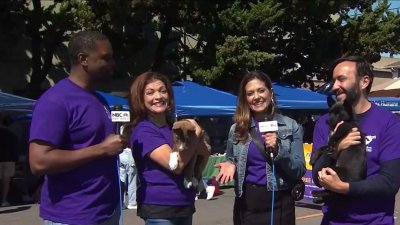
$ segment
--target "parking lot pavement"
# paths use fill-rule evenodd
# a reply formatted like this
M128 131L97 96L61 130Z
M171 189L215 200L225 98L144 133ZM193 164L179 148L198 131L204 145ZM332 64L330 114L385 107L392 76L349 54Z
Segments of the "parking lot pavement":
M227 188L221 189L224 193L221 195L217 196L210 200L200 199L196 201L196 212L193 219L193 225L232 225L232 213L234 198L233 188ZM0 207L0 225L43 225L42 221L39 217L39 204L31 204L29 205L24 205L5 207ZM300 203L298 203L296 207L296 225L319 225L322 217L321 211L319 206ZM139 225L144 224L143 220L136 216L136 210L131 210L125 209L123 212L123 225ZM395 216L399 216L399 213L397 209L400 209L399 195L397 195L397 200ZM400 222L396 219L394 223L400 225Z

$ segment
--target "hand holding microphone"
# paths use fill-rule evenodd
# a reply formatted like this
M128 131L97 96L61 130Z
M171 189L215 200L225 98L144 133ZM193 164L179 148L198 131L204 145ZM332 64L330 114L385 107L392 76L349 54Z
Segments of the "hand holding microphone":
M110 135L101 143L102 148L105 152L108 155L113 156L111 155L116 155L122 152L123 148L126 146L126 142L125 138L121 135L120 134L120 128L123 122L129 122L130 120L130 112L128 111L124 111L122 110L122 106L118 104L116 104L111 112L111 119L115 124L115 134Z
M101 149L104 153L105 155L109 156L113 156L118 154L122 152L123 149L126 144L126 141L124 137L120 135L114 134L109 134L104 141L100 143Z
M277 121L267 121L263 122L259 122L259 130L261 133L265 133L262 136L264 139L266 147L271 154L277 154L278 152L277 136L278 126ZM273 155L270 156L273 157Z
M116 143L115 148L111 148L114 150L113 154L116 149L118 153L116 155L122 152L126 145L126 141L124 137L120 134L123 133L123 128L122 123L131 121L130 120L130 112L128 111L124 111L122 110L122 106L119 104L115 104L113 108L113 111L111 111L111 119L115 124L115 132L114 136L108 137L107 137L105 141L107 141L110 137L111 143ZM120 176L120 161L118 156L117 159L116 168L118 176L117 180L119 193L119 201L120 213L119 224L123 224L122 210L123 200L121 190L121 183L119 178Z

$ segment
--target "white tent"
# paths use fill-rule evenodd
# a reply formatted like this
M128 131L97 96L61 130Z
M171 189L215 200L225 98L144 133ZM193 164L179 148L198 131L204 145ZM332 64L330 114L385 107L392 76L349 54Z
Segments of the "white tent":
M396 89L400 89L400 79L398 78L394 78L396 79L392 79L381 84L376 85L371 88L371 92L382 90L389 90Z

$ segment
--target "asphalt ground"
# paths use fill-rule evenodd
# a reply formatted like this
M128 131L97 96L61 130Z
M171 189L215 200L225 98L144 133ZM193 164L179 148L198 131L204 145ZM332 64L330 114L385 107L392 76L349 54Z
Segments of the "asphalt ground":
M222 188L223 193L222 195L216 196L210 200L200 199L196 201L196 208L197 212L194 214L193 225L232 225L232 214L234 198L234 192L232 187ZM6 207L0 207L0 225L44 225L39 215L39 204L30 204L28 205L21 205ZM296 204L296 225L319 225L322 217L322 214L319 206L308 204L300 203ZM136 210L125 209L123 212L123 225L141 225L145 223L136 214ZM395 216L400 216L398 210L400 210L399 194L398 193ZM396 219L394 223L400 225L400 222ZM265 224L269 224L267 220Z

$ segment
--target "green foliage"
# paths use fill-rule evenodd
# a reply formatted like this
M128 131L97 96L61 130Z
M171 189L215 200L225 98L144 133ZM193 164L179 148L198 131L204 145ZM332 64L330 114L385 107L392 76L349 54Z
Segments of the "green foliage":
M271 42L276 38L276 30L278 29L275 22L284 15L284 10L280 9L280 3L272 1L268 1L245 4L239 1L235 1L232 5L225 5L226 8L218 12L218 17L220 20L219 28L220 33L219 40L216 40L215 57L215 61L211 62L212 67L208 69L204 69L204 65L198 70L194 70L193 75L197 80L201 80L200 77L205 77L204 81L209 84L216 80L227 80L235 76L239 77L248 71L258 69L263 65L271 62L274 58L274 54L266 43ZM214 55L206 55L211 58Z
M230 88L235 88L241 77L246 71L258 69L265 71L274 79L298 84L313 75L326 76L326 69L331 61L345 54L360 54L365 56L372 62L379 60L379 52L386 52L396 54L400 53L400 14L391 10L388 1L366 0L344 1L324 0L274 0L224 1L204 0L200 1L186 0L175 1L139 0L91 0L41 1L18 0L14 1L0 1L0 49L3 53L1 60L6 61L6 53L10 51L10 46L22 40L29 40L31 45L28 51L32 52L32 74L31 85L38 87L43 81L52 67L65 65L52 65L52 57L58 54L57 49L63 46L73 33L82 30L99 30L107 35L112 42L117 63L118 79L128 79L129 74L135 75L147 70L156 70L169 75L172 80L184 78L188 75L192 75L196 81L227 88L225 84L232 83Z
M360 54L365 56L374 62L380 59L379 54L381 52L400 53L400 41L399 37L400 31L400 15L391 11L387 0L384 1L379 1L377 5L373 10L371 3L371 1L367 4L351 15L341 15L341 23L345 25L338 27L343 36L342 47L344 54Z
M103 21L100 21L96 19L96 15L95 15L91 6L87 4L87 2L79 0L71 0L67 1L63 1L59 9L60 14L58 15L63 15L71 19L70 24L75 26L77 28L84 28L88 30L99 30Z
M241 1L236 1L231 7L224 10L219 14L223 25L225 28L232 32L236 32L245 33L248 35L252 34L265 33L271 32L270 29L276 26L276 21L284 16L284 10L281 3L273 1L262 1L255 3L248 3L247 7L242 5Z
M199 69L201 70L194 71L193 76L196 78L203 78L205 82L209 84L213 81L224 76L230 77L234 76L238 74L243 74L249 71L254 70L260 67L260 66L268 61L272 60L273 56L267 53L251 49L251 44L254 40L246 36L238 37L228 36L225 41L223 45L217 45L217 52L216 56L217 66L210 68L212 69L205 70Z

